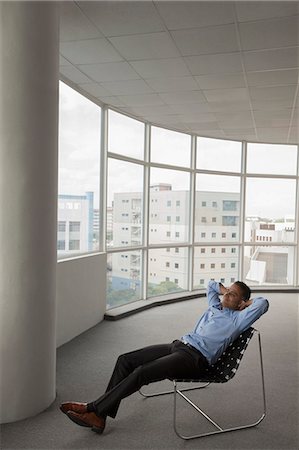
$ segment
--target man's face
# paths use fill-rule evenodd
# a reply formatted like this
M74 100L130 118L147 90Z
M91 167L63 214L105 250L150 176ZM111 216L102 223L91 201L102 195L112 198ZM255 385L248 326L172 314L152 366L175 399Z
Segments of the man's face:
M232 284L227 290L223 297L221 301L223 307L224 307L235 310L239 310L244 301L242 297L243 297L241 289L238 285L234 284Z

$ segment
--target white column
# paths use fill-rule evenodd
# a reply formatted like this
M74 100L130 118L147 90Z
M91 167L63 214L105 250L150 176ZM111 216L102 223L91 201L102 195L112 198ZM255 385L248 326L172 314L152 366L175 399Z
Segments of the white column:
M56 369L55 332L56 249L57 185L58 96L59 16L58 2L8 2L0 2L0 213L1 217L0 234L0 422L4 423L19 420L37 414L48 407L55 398L55 373Z

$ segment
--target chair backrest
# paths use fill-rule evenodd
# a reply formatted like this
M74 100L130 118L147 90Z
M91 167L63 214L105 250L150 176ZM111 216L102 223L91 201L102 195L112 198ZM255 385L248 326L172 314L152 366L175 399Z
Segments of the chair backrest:
M242 332L236 340L231 343L214 364L209 366L206 370L206 376L207 377L203 376L203 381L206 381L218 383L222 383L226 382L232 378L236 373L239 366L242 358L247 347L254 333L254 328L250 327L246 331Z

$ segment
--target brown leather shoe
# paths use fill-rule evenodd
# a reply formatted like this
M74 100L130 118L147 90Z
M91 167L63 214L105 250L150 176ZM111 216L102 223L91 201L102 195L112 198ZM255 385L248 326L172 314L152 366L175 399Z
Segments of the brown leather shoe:
M99 434L102 434L105 428L106 422L106 418L98 416L93 412L89 412L83 413L82 414L71 411L69 411L68 413L67 411L67 416L74 422L79 425L85 427L89 427L93 429L91 430Z
M72 411L78 413L83 413L87 412L87 403L71 402L65 402L60 405L60 409L63 413L67 414L68 411Z

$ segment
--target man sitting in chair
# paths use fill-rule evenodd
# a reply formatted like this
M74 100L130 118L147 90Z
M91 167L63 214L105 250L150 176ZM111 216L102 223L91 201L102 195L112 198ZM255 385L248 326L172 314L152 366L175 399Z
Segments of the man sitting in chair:
M193 331L170 343L150 346L124 354L119 356L105 393L95 401L89 403L67 402L61 404L60 408L72 421L81 426L87 427L100 434L104 431L107 416L115 418L122 399L137 391L144 385L166 379L189 379L200 378L210 364L214 363L227 347L232 342L244 331L250 327L258 318L268 310L268 301L261 296L250 300L251 290L244 282L237 281L227 288L220 283L211 280L208 285L207 296L209 307L198 320ZM219 295L223 296L220 301Z

